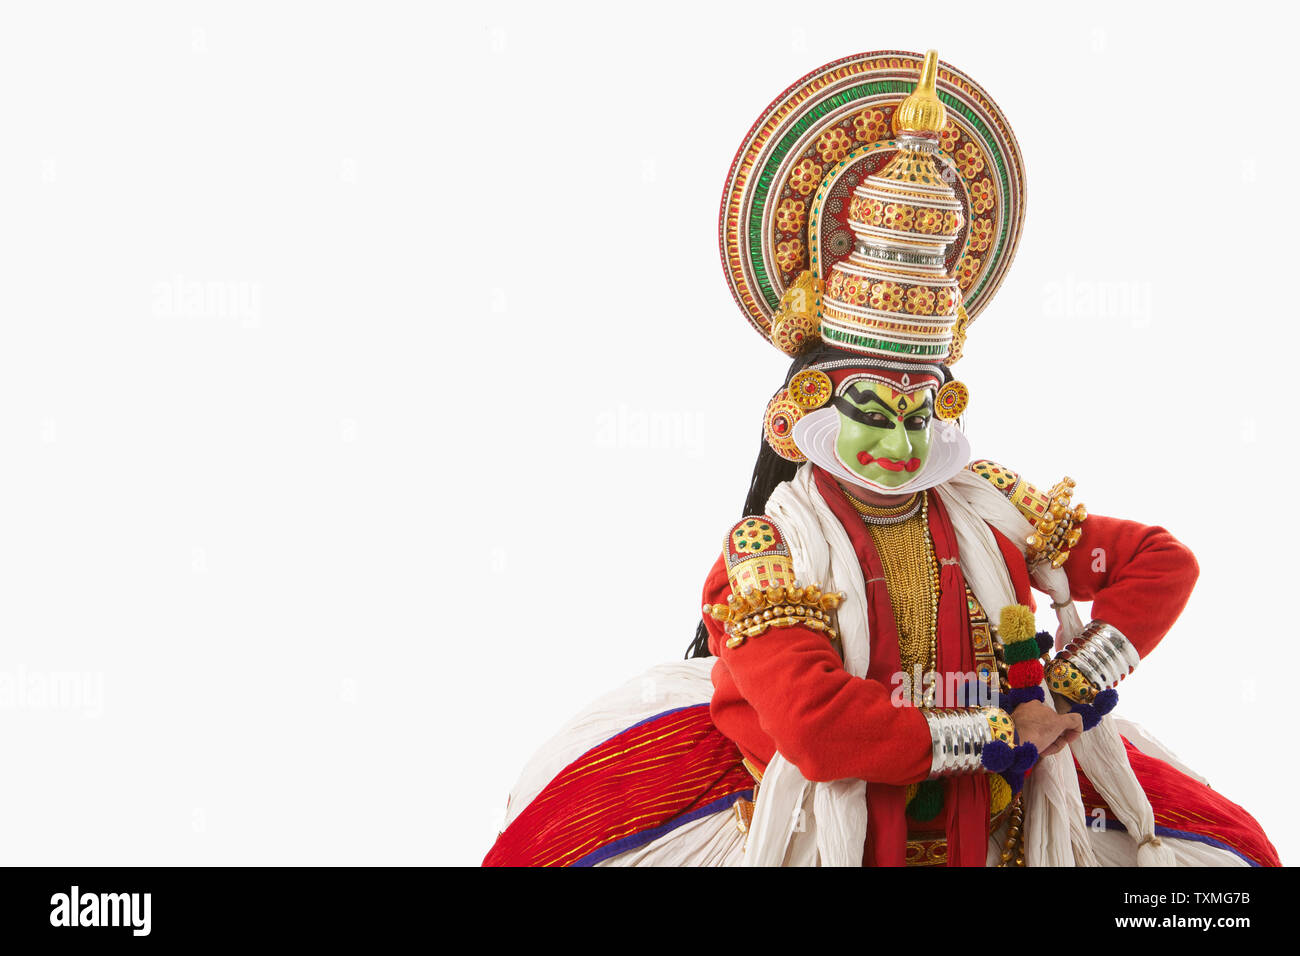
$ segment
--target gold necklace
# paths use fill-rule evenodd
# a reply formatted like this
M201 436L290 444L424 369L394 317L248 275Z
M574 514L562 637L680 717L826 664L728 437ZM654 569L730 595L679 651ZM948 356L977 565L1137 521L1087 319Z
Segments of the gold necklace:
M937 692L936 676L923 691L925 674L933 675L937 666L937 615L940 597L939 568L928 524L928 496L921 493L917 512L903 520L867 524L880 558L898 633L901 670L914 680L917 668L924 665L922 687L913 687L912 701L919 706L932 706Z

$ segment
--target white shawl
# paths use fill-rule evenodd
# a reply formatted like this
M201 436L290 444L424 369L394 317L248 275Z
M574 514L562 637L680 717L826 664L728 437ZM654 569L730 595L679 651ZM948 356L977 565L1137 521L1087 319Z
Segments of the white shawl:
M1154 812L1131 769L1114 722L1108 717L1069 748L1041 760L1025 784L1025 862L1032 866L1098 865L1088 839L1087 824L1071 753L1139 846L1139 865L1174 865L1172 853L1154 840ZM808 865L861 866L867 825L866 783L855 778L814 784L778 752L765 771L745 853L746 866ZM766 513L777 523L789 546L797 579L847 593L837 615L846 671L857 677L866 677L870 645L865 580L847 533L816 487L811 465L804 465L791 480L778 486L767 502ZM974 595L992 613L1015 601L1014 588L989 524L1021 547L1032 529L1011 503L985 480L965 470L936 488L956 533L961 570ZM1035 571L1035 583L1053 596L1065 641L1081 630L1062 569Z

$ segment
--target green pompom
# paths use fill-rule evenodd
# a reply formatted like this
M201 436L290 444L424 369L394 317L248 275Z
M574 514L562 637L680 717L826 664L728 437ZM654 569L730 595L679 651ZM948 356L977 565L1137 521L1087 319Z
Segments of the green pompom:
M1008 665L1038 658L1041 652L1037 640L1021 640L1011 643L1004 644L1005 661Z
M916 794L906 806L906 814L913 819L919 821L928 821L934 819L942 809L944 800L943 787L942 782L938 780L927 780L918 784Z

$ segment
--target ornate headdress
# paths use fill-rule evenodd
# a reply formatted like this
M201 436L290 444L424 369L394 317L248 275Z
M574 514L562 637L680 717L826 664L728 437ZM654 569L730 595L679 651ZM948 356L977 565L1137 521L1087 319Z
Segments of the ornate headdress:
M772 399L766 419L769 443L784 457L803 460L791 437L794 423L853 369L910 390L924 378L943 384L944 370L960 358L967 330L999 285L1018 245L1024 209L1024 179L1019 149L1003 114L982 89L931 51L925 55L893 51L862 54L833 62L801 79L773 102L754 125L733 161L722 203L720 242L729 285L749 323L785 353L794 357L821 343L845 354L797 376ZM969 395L960 382L949 382L939 390L935 414L956 419Z

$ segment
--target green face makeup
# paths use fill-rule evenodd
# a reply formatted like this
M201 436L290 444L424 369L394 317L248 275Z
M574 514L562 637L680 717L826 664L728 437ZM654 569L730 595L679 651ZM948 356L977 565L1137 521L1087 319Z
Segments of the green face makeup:
M886 487L896 487L911 479L924 464L928 456L934 392L928 387L908 393L899 392L884 384L862 381L849 386L845 393L832 399L839 413L839 427L835 448L840 458L851 470L874 483Z

